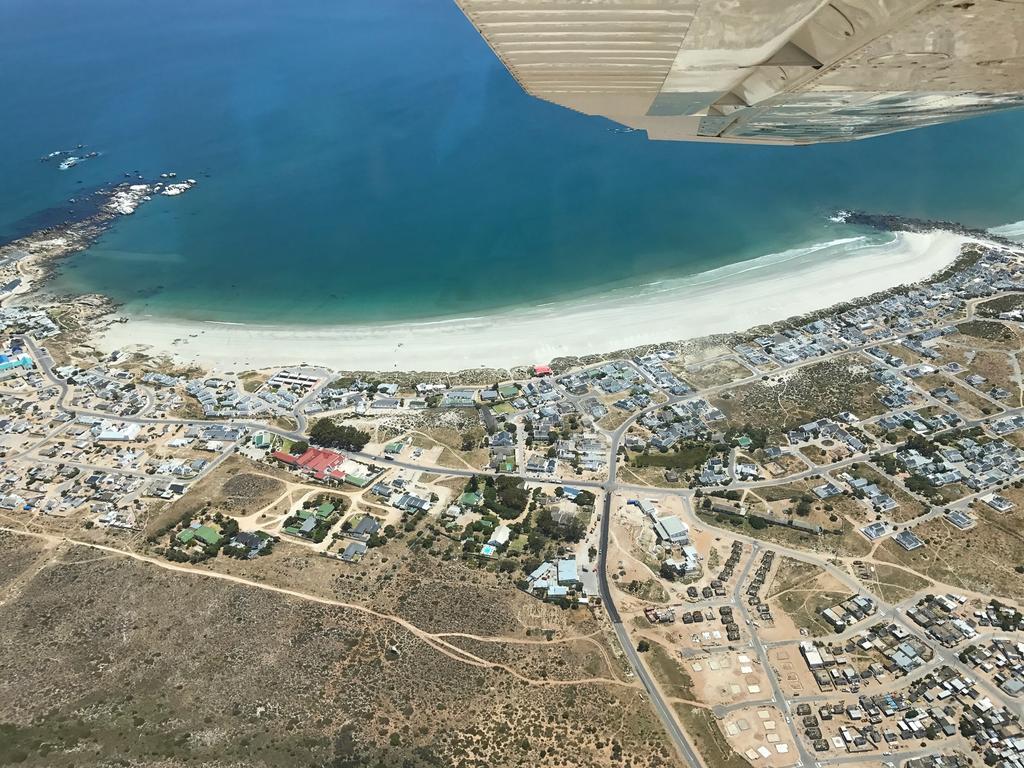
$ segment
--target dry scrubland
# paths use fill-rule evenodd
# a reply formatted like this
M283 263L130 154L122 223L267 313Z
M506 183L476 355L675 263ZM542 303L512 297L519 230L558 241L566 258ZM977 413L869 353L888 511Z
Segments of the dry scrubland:
M397 623L354 610L310 602L243 585L168 570L79 546L44 547L37 541L6 534L0 540L0 623L9 630L0 635L0 763L33 766L121 765L126 766L402 766L669 765L672 760L660 726L634 688L607 684L531 685L501 670L467 665L441 653ZM602 642L499 645L466 639L467 650L512 666L528 677L568 679L610 675L613 664ZM497 600L492 594L472 607L475 625L510 633L517 630L515 596ZM420 607L412 623L426 622L441 590L407 597L407 605ZM446 606L472 603L452 587ZM434 611L436 630L444 629L446 611Z
M977 524L965 535L942 520L932 520L915 528L915 533L926 543L925 547L908 552L887 538L876 550L876 558L906 567L924 576L958 588L1019 601L1024 599L1024 577L1014 569L1019 564L1024 564L1024 537L1021 533L1021 511L1003 515L978 504L971 512L979 518Z
M875 395L877 384L871 378L869 369L860 358L851 355L808 365L779 377L767 376L768 380L740 387L725 396L716 397L713 403L723 410L734 425L751 424L777 433L821 417L832 416L841 411L850 410L862 419L881 413L884 409Z

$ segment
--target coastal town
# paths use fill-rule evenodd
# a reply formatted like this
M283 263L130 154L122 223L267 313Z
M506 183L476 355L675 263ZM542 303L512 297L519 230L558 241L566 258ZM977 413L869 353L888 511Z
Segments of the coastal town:
M555 359L501 371L436 374L347 372L312 366L216 373L131 351L99 352L81 333L82 318L32 296L24 243L6 247L3 277L9 287L0 309L0 527L6 536L131 559L180 577L227 578L244 587L376 612L460 663L545 684L472 648L459 648L341 587L408 561L471 573L521 600L519 611L533 617L521 636L491 638L496 644L577 642L585 625L604 659L591 677L644 695L631 706L652 709L671 747L667 763L707 766L1024 766L1024 545L1019 524L1024 504L1024 251L993 238L968 244L956 264L924 283L735 335L657 345L589 359ZM123 188L110 198L121 216L159 188Z

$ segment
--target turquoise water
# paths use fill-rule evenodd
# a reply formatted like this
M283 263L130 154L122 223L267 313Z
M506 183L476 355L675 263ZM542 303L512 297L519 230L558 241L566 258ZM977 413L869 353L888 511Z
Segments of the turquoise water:
M158 199L118 224L89 251L65 262L57 289L104 292L136 312L196 319L317 324L473 314L685 274L848 235L849 229L824 221L830 209L851 207L996 225L1024 218L1019 158L1024 150L1024 114L1013 113L856 143L789 148L650 142L641 133L617 133L611 124L532 99L521 92L450 0L184 0L151 4L130 0L8 0L0 5L0 237L14 235L24 218L135 169L150 177L171 169L202 183L185 197ZM104 154L64 173L38 157L80 143Z

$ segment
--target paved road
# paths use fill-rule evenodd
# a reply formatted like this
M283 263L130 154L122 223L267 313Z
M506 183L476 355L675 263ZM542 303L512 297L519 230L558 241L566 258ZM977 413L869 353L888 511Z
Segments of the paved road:
M778 677L773 670L765 648L753 626L753 621L748 610L747 603L743 598L743 589L750 572L760 557L762 550L762 545L754 545L748 561L736 581L734 594L736 607L747 626L750 637L750 644L758 656L762 669L770 684L773 696L771 701L778 707L786 719L786 724L802 763L807 766L813 762L813 758L807 750L791 716L789 703L779 684Z
M759 548L764 542L716 526L703 519L698 520L691 506L692 492L637 485L618 484L617 479L618 448L625 433L642 416L698 394L694 392L684 396L674 396L632 414L614 431L601 430L610 440L608 477L605 482L568 480L575 486L603 491L597 572L601 597L616 635L631 666L646 690L673 743L690 766L698 766L702 763L682 730L671 708L661 695L642 662L621 619L607 576L607 559L613 495L620 491L640 491L649 495L676 495L683 501L685 515L692 523L721 532ZM208 426L216 424L230 424L268 432L293 440L305 439L304 428L307 420L300 410L313 396L311 392L296 408L298 430L290 431L242 420L160 419L141 416L118 418L122 421L144 424L180 424L188 426ZM53 359L29 337L23 337L24 342L39 363L42 371L62 391L57 404L69 413L109 417L109 414L95 413L67 405L69 385L53 376ZM772 543L774 550L791 558L823 567L854 592L867 591L860 582L822 557ZM354 452L354 456L374 464L466 477L486 472L433 466L395 460L364 452ZM826 465L814 467L785 478L785 482L823 475L867 458L866 453ZM772 683L775 700L785 707L785 700L768 663L764 646L757 640L756 647ZM705 396L761 379L760 373L747 378L703 390L698 395ZM899 607L878 601L880 615L888 611L895 621L911 631ZM973 677L972 671L960 663L953 652L936 651L943 662ZM782 479L731 483L732 490L778 484ZM813 760L798 737L796 742L803 764L815 764ZM785 367L787 371L818 363L821 359L812 359ZM1024 412L1024 408L1010 408L999 414L1000 418ZM839 763L863 760L861 756L821 761ZM988 419L967 420L963 426L968 427L984 424ZM890 453L900 448L898 444L873 452ZM539 479L522 471L515 476L530 480ZM995 694L992 699L1006 704L1005 697ZM750 616L740 601L740 609L746 619ZM1019 712L1020 706L1011 706L1012 710Z
M684 733L671 707L664 699L648 673L622 622L607 575L607 561L612 500L616 487L618 445L628 426L645 412L666 405L661 404L637 413L611 434L612 440L610 455L608 481L603 485L604 495L600 522L601 526L596 570L603 605L625 655L637 677L643 684L657 713L677 750L689 766L697 767L703 764ZM669 402L678 401L676 397Z
M597 569L601 598L607 614L621 646L638 679L642 682L658 715L666 729L671 740L688 765L696 768L703 764L684 734L669 704L664 699L648 673L623 624L614 600L606 574L609 531L609 522L611 515L611 492L605 492L601 516L601 530Z

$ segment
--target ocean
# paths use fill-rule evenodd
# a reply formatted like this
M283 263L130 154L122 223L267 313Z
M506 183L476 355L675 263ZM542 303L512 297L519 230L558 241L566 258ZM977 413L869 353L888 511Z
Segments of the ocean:
M136 0L8 0L0 5L0 180L0 239L18 235L38 213L135 170L152 179L169 170L201 183L179 198L159 198L113 226L91 249L64 262L53 288L62 292L104 292L134 314L195 320L324 325L458 317L622 290L765 257L797 251L841 259L843 243L865 233L826 219L833 209L849 208L953 220L984 228L1024 219L1024 189L1015 159L1024 149L1024 113L1016 112L859 142L792 148L653 142L601 119L575 113L525 95L450 0L217 0L141 3ZM80 144L102 154L64 172L39 157Z

